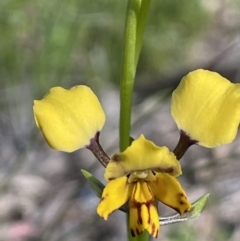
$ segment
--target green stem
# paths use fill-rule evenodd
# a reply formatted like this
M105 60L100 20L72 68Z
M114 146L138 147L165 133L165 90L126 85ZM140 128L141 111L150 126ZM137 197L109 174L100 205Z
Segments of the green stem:
M140 11L138 12L137 27L137 34L135 48L135 66L137 67L138 62L140 53L141 51L143 39L145 31L147 21L148 17L149 10L151 2L151 0L142 0Z
M132 237L130 231L128 227L128 240L131 241L148 241L149 239L149 235L147 231L145 231L138 236L136 237ZM127 223L129 223L128 216L127 214ZM128 225L129 227L129 224Z
M134 84L136 69L142 45L143 38L146 26L147 18L151 1L152 0L129 0L127 9L125 26L124 47L123 53L122 72L120 86L120 150L123 151L129 146L130 142L131 111L132 105L132 96Z
M124 151L128 147L130 143L131 115L132 103L132 98L135 76L138 61L142 45L142 43L146 25L147 17L149 10L151 0L129 0L127 9L125 26L124 45L122 64L122 72L120 86L120 123L119 132L120 140L120 151ZM134 238L131 235L129 228L129 214L127 216L128 241L147 241L149 237L148 233L145 231L140 235Z
M135 74L136 70L135 59L135 53L137 30L137 19L141 4L141 0L129 0L127 9L125 27L124 45L122 65L122 74L120 84L120 151L125 150L129 145L130 128L131 120L132 96Z

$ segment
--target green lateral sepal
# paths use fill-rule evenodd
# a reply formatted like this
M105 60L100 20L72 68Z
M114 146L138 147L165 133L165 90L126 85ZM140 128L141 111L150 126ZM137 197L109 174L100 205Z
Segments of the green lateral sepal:
M90 185L92 189L96 195L97 197L101 198L103 190L105 187L103 183L102 183L90 173L88 171L81 169L81 171L84 176L89 182Z

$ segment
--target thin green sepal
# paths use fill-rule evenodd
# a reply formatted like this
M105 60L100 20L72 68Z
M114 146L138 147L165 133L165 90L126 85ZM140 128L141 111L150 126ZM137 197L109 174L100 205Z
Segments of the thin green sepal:
M84 176L89 182L92 189L96 195L97 197L101 198L103 190L105 187L103 183L102 183L90 173L85 170L81 169L81 171Z

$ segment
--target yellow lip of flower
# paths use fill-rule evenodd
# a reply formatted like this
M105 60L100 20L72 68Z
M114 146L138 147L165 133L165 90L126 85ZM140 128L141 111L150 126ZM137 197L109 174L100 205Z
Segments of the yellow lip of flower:
M153 143L145 139L142 134L138 139L134 141L124 152L114 155L115 159L110 160L105 172L105 178L109 181L103 192L102 197L97 209L98 214L107 220L109 215L127 202L129 209L129 223L132 236L136 236L146 230L154 237L157 237L159 230L159 219L156 199L171 207L182 214L191 208L191 203L187 200L186 195L180 184L175 177L181 173L181 167L175 156L166 148L158 147Z
M174 176L178 176L182 174L180 164L173 153L169 151L167 147L159 147L151 141L145 139L145 138L142 134L138 139L132 142L131 146L127 148L124 152L116 154L112 158L107 166L105 173L105 180L109 181L119 177L127 175L135 171L154 170L152 171L169 173Z
M95 134L101 130L105 122L105 114L98 99L89 87L83 85L79 85L67 90L60 87L53 87L50 91L42 100L35 100L33 109L36 123L42 132L48 144L54 149L68 152L72 152L89 144L91 139L95 136Z
M240 120L240 85L232 83L217 73L201 69L189 73L189 74L184 77L172 95L172 104L171 109L172 115L179 129L184 131L189 136L199 144L206 147L214 147L222 144L226 144L232 142L236 135Z

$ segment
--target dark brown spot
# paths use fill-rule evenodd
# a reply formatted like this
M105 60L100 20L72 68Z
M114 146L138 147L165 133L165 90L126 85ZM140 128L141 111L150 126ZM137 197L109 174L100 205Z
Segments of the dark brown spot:
M159 168L155 168L154 171L158 172L163 173L173 174L174 172L174 168L173 167L163 168L157 167Z
M133 229L131 227L130 233L131 231L131 236L134 237L136 236Z
M184 197L184 194L182 193L177 194L181 197Z
M155 224L153 222L151 229L152 227L152 233L151 233L154 237L154 235L156 228Z
M115 177L112 177L108 178L108 181L111 181L117 179Z
M122 161L121 160L121 159L119 155L115 154L112 158L111 160L115 161L116 162Z
M170 167L165 169L166 171L166 173L173 173L174 172L174 168Z
M141 226L143 223L143 222L141 214L141 205L142 207L141 203L137 209L138 211L138 221Z
M182 201L179 202L180 205L184 205L184 202Z

